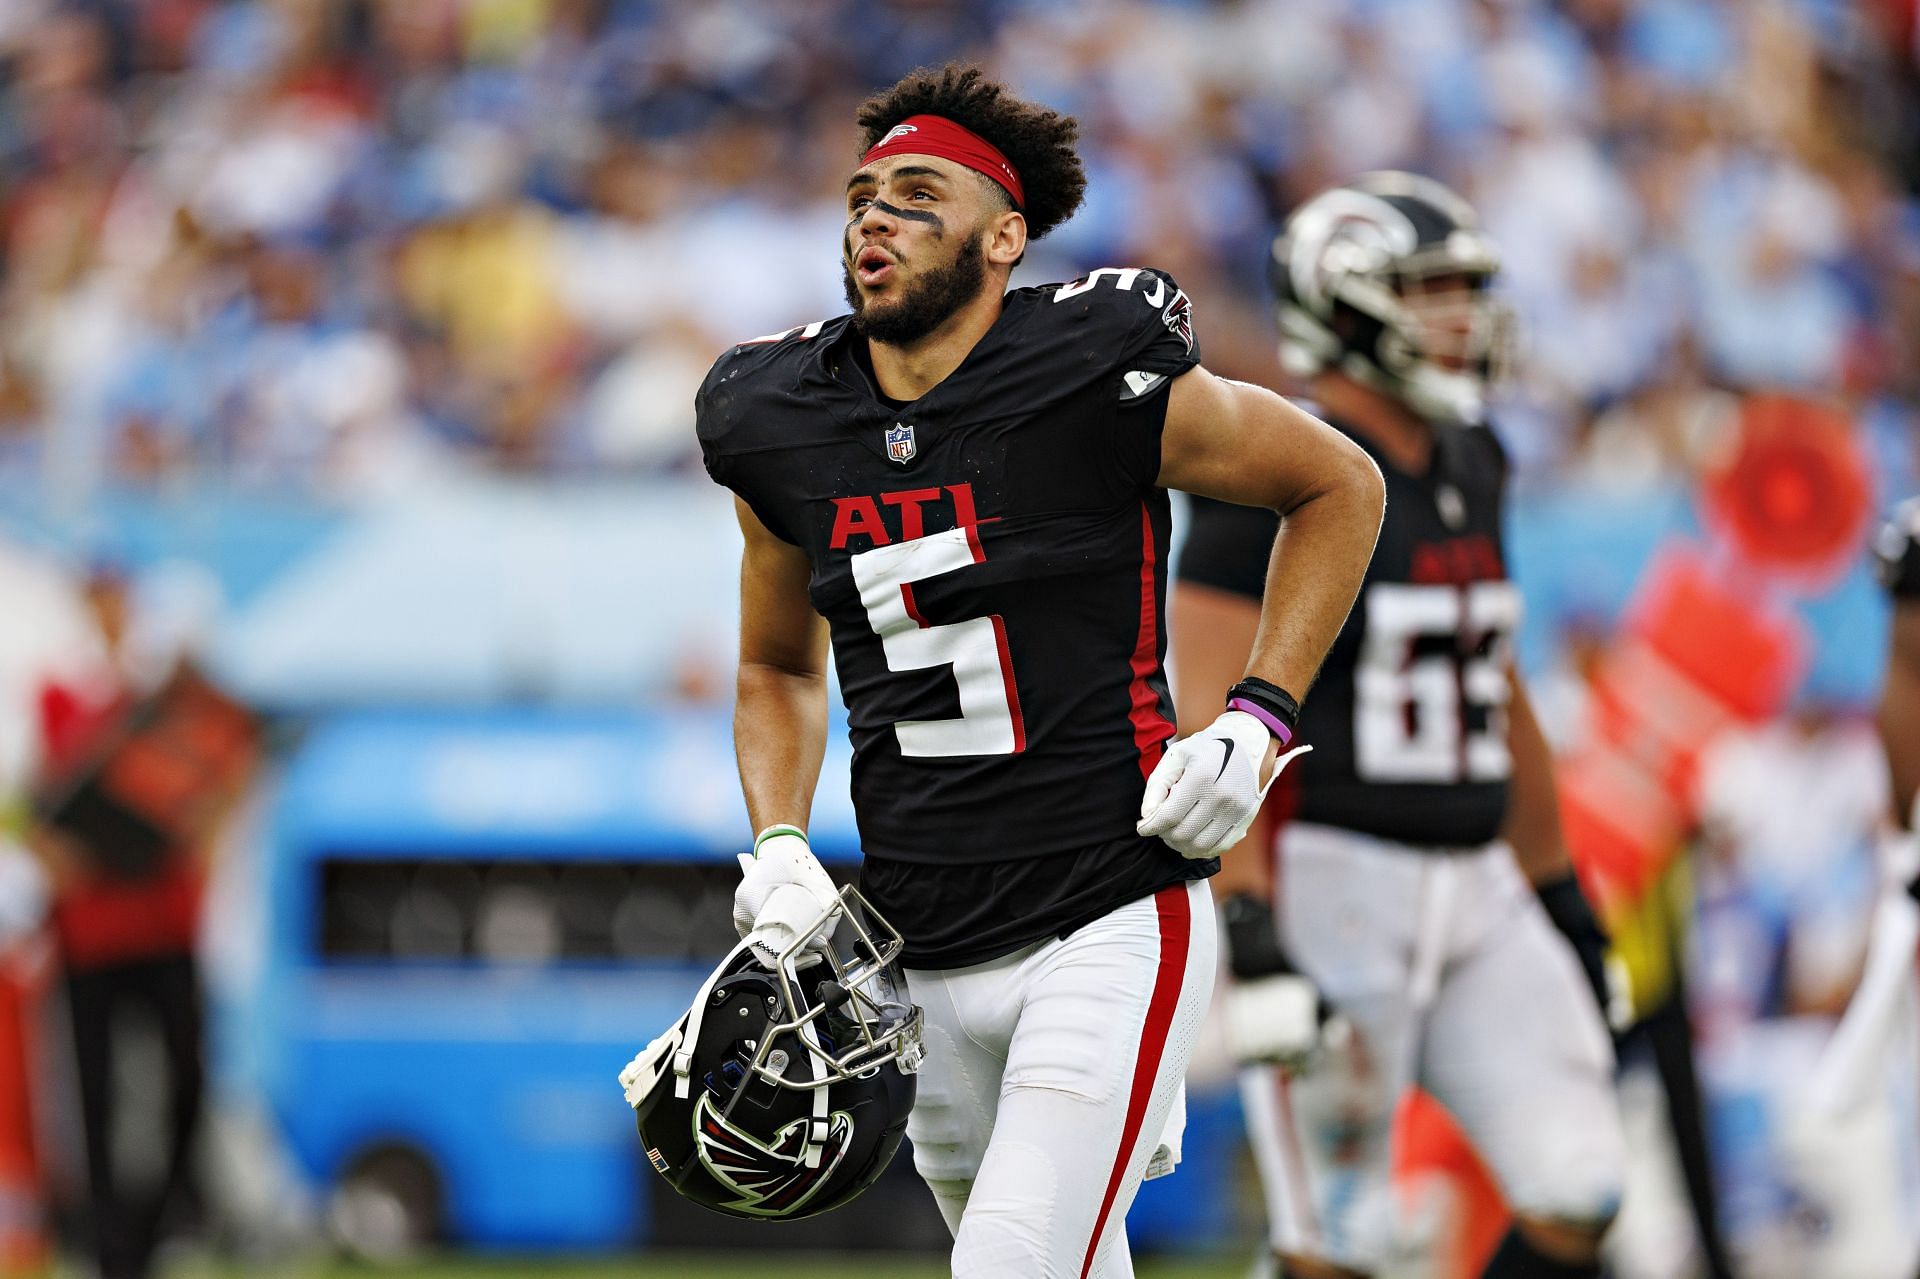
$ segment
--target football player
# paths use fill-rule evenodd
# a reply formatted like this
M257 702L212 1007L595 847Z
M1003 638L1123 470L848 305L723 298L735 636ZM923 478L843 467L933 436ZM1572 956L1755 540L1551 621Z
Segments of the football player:
M1482 418L1482 394L1501 350L1505 317L1487 291L1498 261L1467 203L1437 182L1406 173L1376 173L1322 193L1295 210L1274 247L1271 267L1287 368L1308 379L1320 413L1373 456L1388 480L1387 520L1358 601L1335 642L1299 729L1316 750L1288 775L1223 887L1230 963L1229 1029L1241 1058L1285 1063L1243 1072L1243 1092L1267 1197L1275 1262L1287 1276L1371 1275L1390 1249L1389 1131L1398 1098L1416 1080L1446 1104L1490 1163L1517 1217L1485 1274L1538 1278L1595 1275L1597 1246L1618 1205L1624 1160L1606 1022L1605 939L1578 887L1560 837L1548 750L1513 666L1512 643L1521 603L1507 575L1500 528L1506 458ZM1273 516L1250 508L1197 500L1174 594L1175 674L1182 701L1202 706L1229 680L1274 601L1262 567L1276 536ZM1317 1024L1331 1008L1345 1033L1318 1046Z
M858 109L864 145L848 178L842 252L850 314L735 347L717 361L696 398L698 433L709 474L734 492L744 540L735 741L756 853L736 896L736 924L769 954L793 944L833 897L804 833L827 732L826 659L831 647L853 740L852 794L865 855L860 888L903 937L910 995L924 1010L925 1059L909 1124L916 1164L954 1233L955 1276L1129 1276L1124 1217L1142 1177L1171 1167L1179 1086L1214 979L1216 921L1205 881L1248 824L1289 743L1298 701L1352 604L1378 531L1384 491L1378 469L1361 447L1271 392L1219 379L1201 367L1188 296L1153 268L1103 269L1071 283L1007 290L1027 245L1073 213L1085 189L1074 120L1017 100L972 67L912 73ZM1170 486L1268 508L1288 531L1270 566L1260 632L1240 654L1250 675L1210 727L1177 746L1163 661Z

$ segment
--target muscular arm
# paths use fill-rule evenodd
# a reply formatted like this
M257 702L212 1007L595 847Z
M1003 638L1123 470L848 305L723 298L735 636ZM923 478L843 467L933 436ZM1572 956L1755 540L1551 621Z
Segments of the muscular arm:
M825 666L828 636L826 623L811 607L807 591L811 569L803 552L770 533L746 504L736 498L736 511L746 544L742 558L740 643L734 735L739 771L752 827L756 832L779 822L805 829L825 747L827 720Z
M1179 376L1172 385L1162 439L1160 485L1235 503L1272 508L1282 516L1253 641L1242 670L1303 697L1353 605L1372 554L1384 508L1384 481L1372 460L1352 441L1269 390L1223 379L1197 367Z
M1177 722L1195 728L1211 721L1222 709L1227 689L1241 678L1258 629L1261 608L1257 602L1235 593L1180 581L1172 589L1169 607L1172 637L1172 668ZM1272 869L1265 851L1271 848L1274 831L1271 817L1262 809L1238 847L1242 851L1224 856L1220 873L1212 880L1216 896L1221 899L1244 892L1266 902L1272 892Z
M1510 677L1511 692L1508 710L1508 743L1513 762L1508 809L1501 836L1511 845L1520 869L1537 888L1567 876L1573 869L1560 825L1551 751L1535 717L1523 683L1516 670Z
M1890 766L1895 818L1904 829L1911 823L1916 794L1920 792L1920 600L1900 600L1895 603L1888 665L1877 719Z

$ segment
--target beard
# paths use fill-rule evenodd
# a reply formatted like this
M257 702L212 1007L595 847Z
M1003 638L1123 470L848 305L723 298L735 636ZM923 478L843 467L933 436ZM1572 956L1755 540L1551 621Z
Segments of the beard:
M843 283L856 330L870 340L893 346L907 346L926 338L981 292L986 280L983 251L984 229L977 229L960 247L954 260L925 274L894 298L880 301L869 300L860 293L850 265L843 264Z

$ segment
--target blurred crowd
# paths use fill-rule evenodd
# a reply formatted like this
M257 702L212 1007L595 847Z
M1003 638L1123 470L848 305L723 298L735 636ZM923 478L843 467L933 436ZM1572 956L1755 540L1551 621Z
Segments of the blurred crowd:
M1704 446L1726 390L1765 384L1839 398L1866 422L1890 474L1910 477L1920 379L1920 58L1912 0L756 0L89 0L14 0L0 7L0 235L0 477L78 505L106 487L229 485L358 501L405 493L466 468L555 475L690 469L692 392L716 352L731 343L843 310L836 244L857 101L914 65L976 56L1037 98L1078 115L1092 179L1088 207L1035 253L1016 282L1042 282L1106 263L1149 262L1172 271L1195 298L1211 367L1277 383L1263 259L1278 217L1319 185L1384 165L1433 172L1477 199L1502 247L1526 345L1502 415L1524 473L1636 486L1686 468Z

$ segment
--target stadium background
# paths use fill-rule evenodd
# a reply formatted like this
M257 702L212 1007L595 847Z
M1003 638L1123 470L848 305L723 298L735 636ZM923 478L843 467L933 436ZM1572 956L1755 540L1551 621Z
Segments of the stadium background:
M1148 3L519 0L12 0L0 9L0 578L0 794L18 811L39 763L37 687L77 663L86 592L124 595L128 679L188 650L269 724L267 762L226 838L201 946L215 999L208 1233L242 1273L278 1273L325 1239L327 1187L303 1184L282 1132L301 1101L281 1059L311 1014L274 983L289 778L350 803L378 788L311 746L334 729L398 749L410 726L456 724L467 746L634 712L722 722L730 674L733 541L725 503L698 468L690 394L720 348L842 310L835 252L854 104L910 67L968 55L1081 121L1091 183L1087 208L1031 253L1016 282L1064 279L1101 264L1153 263L1192 295L1207 363L1221 374L1280 385L1263 259L1278 217L1316 187L1372 167L1418 168L1472 197L1502 248L1524 342L1496 421L1518 466L1513 552L1531 607L1521 652L1556 743L1576 759L1589 742L1588 685L1662 548L1716 545L1694 497L1752 393L1786 393L1840 415L1879 512L1920 486L1920 46L1913 0L1264 0ZM1848 1273L1807 1259L1854 1229L1781 1154L1789 1090L1848 998L1873 891L1872 811L1855 793L1885 638L1858 527L1832 574L1763 590L1768 616L1796 615L1801 654L1700 798L1683 949L1726 1225L1752 1274ZM1215 1116L1219 1152L1153 1211L1161 1247L1244 1258L1256 1227L1229 1098ZM36 1045L36 1162L0 1161L12 1259L37 1265L31 1206L76 1193L57 1033ZM562 952L525 897L498 928L455 922L456 942L395 925L386 957L526 971ZM736 836L725 747L701 738L705 776L675 776L622 821L686 826L716 850ZM473 823L565 823L572 772L513 767L507 754L465 774L508 795ZM1628 1274L1687 1274L1674 1185L1654 1156ZM1897 1215L1917 1216L1912 1089L1877 1121ZM46 986L43 937L9 938L14 991ZM623 1037L637 1047L659 1029L637 1005ZM1217 1050L1199 1089L1228 1093Z

